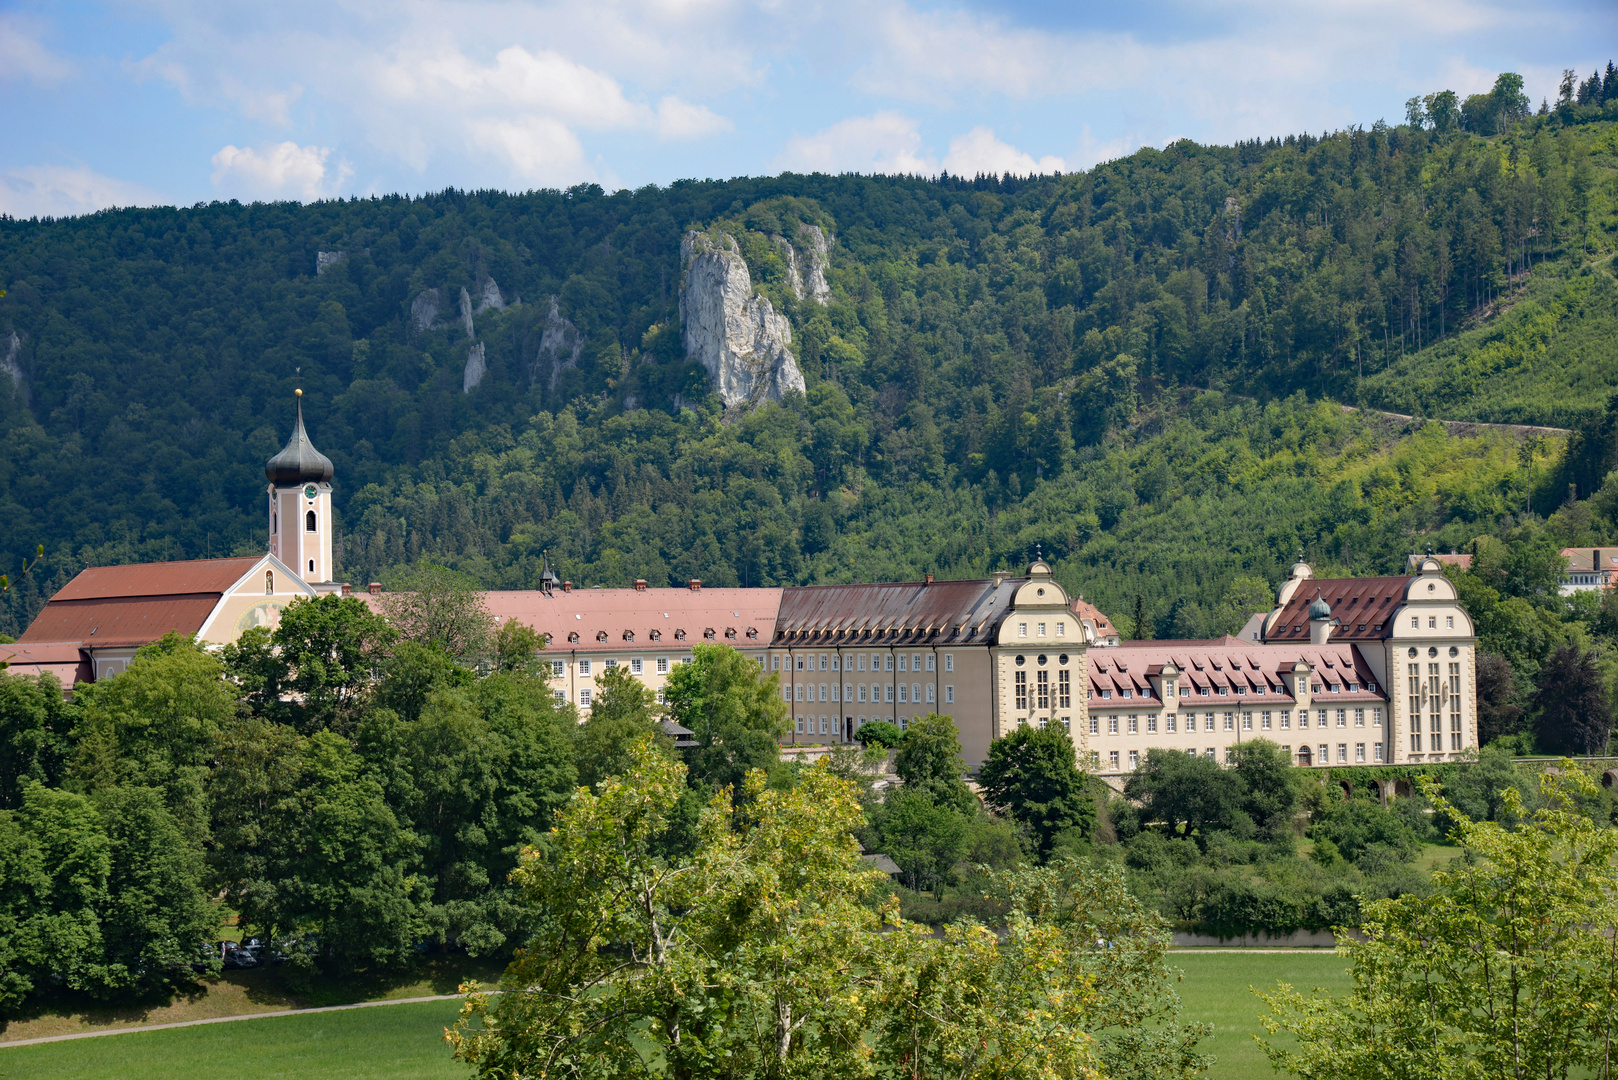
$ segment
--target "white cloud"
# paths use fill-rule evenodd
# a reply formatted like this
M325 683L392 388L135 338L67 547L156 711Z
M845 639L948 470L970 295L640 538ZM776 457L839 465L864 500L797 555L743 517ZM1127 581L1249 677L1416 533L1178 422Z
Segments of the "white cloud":
M42 85L52 85L67 79L75 70L72 63L51 51L41 42L45 27L37 21L16 13L0 13L0 79L27 80Z
M670 140L699 138L731 131L735 128L730 120L715 113L706 107L685 102L674 96L666 96L660 102L658 108L657 131L661 138Z
M954 175L974 176L980 173L995 175L1010 173L1014 175L1046 174L1067 171L1067 165L1061 157L1045 156L1037 159L996 138L992 129L979 125L963 135L952 138L942 166Z
M904 115L890 110L868 116L845 119L814 134L792 136L770 167L776 169L803 172L852 172L932 175L938 171L937 161L924 152L918 122Z
M302 147L290 140L260 149L227 145L212 157L212 182L224 194L260 199L294 198L311 201L335 194L352 172L345 162L339 165L334 175L328 173L327 162L332 153L330 148L312 146Z
M83 166L35 166L0 172L0 212L16 217L49 216L61 217L83 215L107 208L169 204L173 201L144 186L101 175Z
M532 117L519 121L485 120L473 122L470 128L472 144L504 161L519 179L532 186L560 186L586 179L590 171L585 164L583 148L577 136L558 120L544 117Z
M379 85L401 101L443 101L458 109L540 110L570 123L593 128L619 128L651 125L653 114L647 106L627 101L617 80L547 49L532 53L517 45L500 50L492 65L479 65L459 51L427 57L404 52L382 70Z

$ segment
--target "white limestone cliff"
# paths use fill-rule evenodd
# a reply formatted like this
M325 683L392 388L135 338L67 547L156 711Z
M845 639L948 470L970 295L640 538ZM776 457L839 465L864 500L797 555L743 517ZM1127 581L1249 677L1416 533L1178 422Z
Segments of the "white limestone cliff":
M531 363L529 373L531 386L545 380L548 393L554 393L561 373L564 369L577 367L585 342L583 334L568 320L561 315L557 296L551 295L545 327L537 352Z
M28 397L28 390L19 360L22 343L18 333L12 331L6 344L4 356L0 358L0 371L11 378L15 390L27 403Z
M475 338L472 303L468 292L463 286L460 291L459 304L459 314L462 325L468 339Z
M316 271L317 277L323 276L327 271L336 267L346 258L346 251L317 251L316 264Z
M789 348L792 330L786 317L776 312L767 298L753 294L748 268L732 238L725 235L719 243L704 233L688 232L682 242L683 275L679 302L686 356L703 364L727 407L752 406L768 400L779 400L789 391L805 391L804 379Z
M487 310L493 309L499 311L504 311L507 305L503 299L498 287L492 278L485 278L482 284L480 296L475 309L475 314L481 314Z
M800 225L797 231L799 240L804 249L808 266L805 288L810 300L823 305L830 300L830 290L825 275L829 262L829 251L832 240L818 225Z
M804 299L804 283L800 271L796 252L790 242L780 235L772 234L769 239L781 252L787 267L787 286L797 300Z
M470 347L463 374L463 393L469 392L480 384L487 370L485 359L485 345L481 341Z
M413 330L418 333L434 328L441 303L440 290L433 288L424 290L415 297L411 305L411 325Z

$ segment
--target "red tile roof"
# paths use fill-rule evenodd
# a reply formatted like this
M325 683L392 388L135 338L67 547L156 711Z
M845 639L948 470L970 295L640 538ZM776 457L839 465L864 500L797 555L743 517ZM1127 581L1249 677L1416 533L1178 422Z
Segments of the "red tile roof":
M1391 635L1391 618L1404 599L1411 578L1401 576L1337 579L1304 579L1266 633L1266 643L1296 641L1307 646L1309 630L1308 609L1318 595L1324 599L1341 625L1334 627L1331 636L1333 642L1348 640L1382 640Z
M77 641L59 642L35 642L0 645L0 662L10 665L3 674L14 676L31 676L47 673L54 674L68 690L78 681L89 681L91 677L88 663L81 652Z
M778 588L628 589L621 588L562 591L497 591L483 594L489 612L500 621L514 618L550 637L550 651L616 652L689 649L692 645L711 642L742 648L768 646L773 632L782 591Z
M19 643L75 641L88 648L137 646L147 644L174 630L186 635L197 633L218 602L218 594L194 594L178 596L132 596L90 600L51 601L19 639Z
M168 596L195 594L222 594L244 576L263 556L136 564L90 568L81 572L52 598L52 602L120 597Z
M1081 595L1071 601L1070 608L1081 621L1087 620L1092 622L1098 637L1109 637L1117 632L1108 618L1093 604L1086 600Z
M1313 667L1313 681L1324 688L1311 704L1380 702L1386 699L1381 687L1372 690L1376 676L1355 645L1334 643L1324 646L1244 643L1236 638L1211 641L1125 641L1116 649L1090 651L1091 685L1096 692L1094 707L1117 708L1117 697L1100 706L1100 690L1147 684L1138 676L1172 662L1192 689L1208 689L1209 695L1191 694L1186 708L1200 707L1220 698L1225 703L1290 705L1294 697L1289 677L1299 659ZM1352 693L1346 689L1351 682L1360 688ZM1227 694L1219 695L1220 687L1229 689Z
M1618 548L1610 547L1569 547L1561 550L1560 554L1569 560L1568 571L1581 572L1589 572L1600 570L1618 573Z

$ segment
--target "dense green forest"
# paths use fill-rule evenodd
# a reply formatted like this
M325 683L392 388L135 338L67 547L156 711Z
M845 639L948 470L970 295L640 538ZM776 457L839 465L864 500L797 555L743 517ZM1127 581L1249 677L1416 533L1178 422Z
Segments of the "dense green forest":
M1497 526L1553 470L1505 445L1339 415L1322 398L1432 416L1571 424L1596 412L1614 379L1612 254L1618 221L1618 90L1583 84L1538 116L1504 75L1493 96L1416 102L1405 123L1217 147L1180 142L1066 176L941 178L792 175L606 193L592 186L522 195L452 191L420 198L118 210L65 221L0 221L0 353L15 335L16 392L3 396L2 550L19 555L44 542L47 561L5 599L0 631L19 633L45 598L83 564L262 550L261 467L290 429L293 384L303 385L313 439L336 462L342 573L361 582L429 554L498 587L531 584L546 549L572 580L607 585L689 578L746 584L970 574L1020 562L1040 543L1065 583L1125 616L1139 595L1156 620L1178 601L1211 612L1238 575L1273 579L1301 548L1319 564L1386 573L1426 538L1451 546ZM757 286L789 314L807 395L728 417L679 348L679 237L689 227L726 229L739 239ZM491 278L508 306L476 315L489 374L465 394L466 331L455 318L424 330L410 310L427 289L481 296ZM770 236L815 223L834 234L826 305L792 297ZM553 298L584 339L580 361L553 383L532 371ZM317 274L318 252L347 253Z

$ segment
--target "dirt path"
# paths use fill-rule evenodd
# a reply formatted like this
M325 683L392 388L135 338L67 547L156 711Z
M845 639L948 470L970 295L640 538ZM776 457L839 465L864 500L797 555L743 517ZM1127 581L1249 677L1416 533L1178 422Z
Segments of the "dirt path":
M1483 431L1502 431L1519 435L1564 436L1571 434L1569 429L1542 426L1444 420L1437 418L1422 418L1426 420L1433 420L1443 425L1453 434L1461 436L1475 435ZM1379 410L1342 405L1342 409L1347 412L1362 412L1407 423L1415 421L1413 416Z
M139 1026L135 1026L6 1041L0 1041L0 1051L6 1048L139 1032L146 1032L249 1020L256 1020L406 1004L461 999L462 994L447 994L395 999L330 1006L254 1013Z

